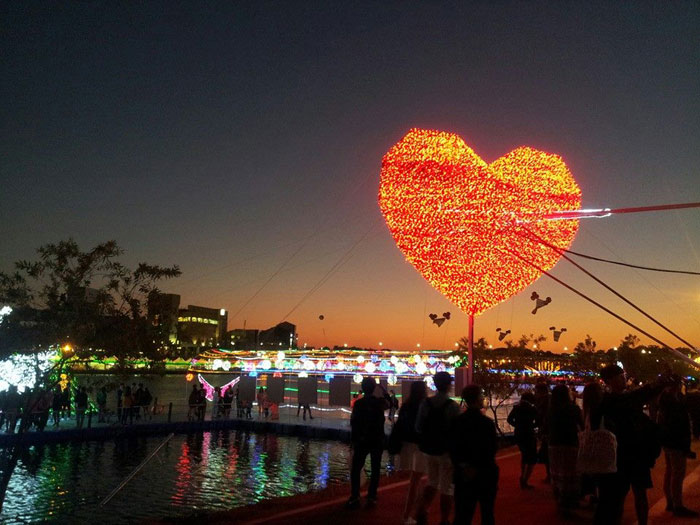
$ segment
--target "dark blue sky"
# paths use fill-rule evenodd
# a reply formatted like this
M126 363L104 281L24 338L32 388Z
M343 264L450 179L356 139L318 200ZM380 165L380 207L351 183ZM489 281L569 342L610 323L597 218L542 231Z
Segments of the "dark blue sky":
M185 275L167 289L183 294L183 302L228 308L234 318L230 324L265 327L280 321L361 237L349 258L290 317L311 344L339 343L441 346L464 334L461 316L440 333L425 323L425 312L450 307L402 259L381 219L376 200L381 156L414 125L457 132L488 162L523 144L562 154L582 189L584 205L614 207L700 201L700 5L696 2L544 2L321 2L121 3L4 3L0 12L0 101L0 270L16 259L30 257L37 246L73 235L85 247L114 237L127 251L127 260L180 264ZM645 264L699 269L700 263L700 216L698 210L585 221L573 249ZM496 324L510 324L514 333L546 331L548 322L568 325L571 347L588 332L611 346L629 331L551 284L537 283L534 287L556 295L549 318L533 323L524 293L482 317L480 334L492 340ZM700 340L698 279L660 277L592 267L653 313L670 315L685 337ZM244 309L238 311L292 254L297 254ZM556 274L576 284L580 278L561 262Z

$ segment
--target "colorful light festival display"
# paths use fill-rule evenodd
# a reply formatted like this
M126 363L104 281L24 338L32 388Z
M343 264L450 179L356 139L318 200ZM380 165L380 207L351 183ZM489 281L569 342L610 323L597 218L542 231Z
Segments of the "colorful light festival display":
M240 350L208 349L192 360L188 373L195 377L202 375L247 375L253 377L285 377L292 379L314 376L328 383L332 378L347 377L359 385L364 377L372 377L378 380L386 380L388 385L395 386L404 381L425 381L430 388L434 374L442 370L454 375L456 366L462 366L461 358L441 350L428 350L420 353L395 351L379 351L348 349L341 350L315 349L287 350L284 360L272 360L275 352L262 352L255 350ZM595 375L595 371L577 371L562 362L546 360L525 361L521 363L512 359L483 360L482 369L516 381L529 381L537 377L544 377L556 380L581 381ZM380 363L373 372L367 372L367 363ZM230 363L229 367L214 366L214 361Z
M382 163L379 204L393 238L406 258L430 284L469 315L477 315L519 292L539 278L542 272L513 255L513 251L545 271L551 269L561 256L553 250L544 248L530 237L533 233L557 248L565 249L570 246L578 229L578 220L546 220L552 212L580 209L581 192L561 157L526 147L520 147L488 165L458 136L451 133L418 129L413 129L386 153Z
M192 363L189 369L189 373L244 373L250 375L262 373L289 374L300 377L307 377L312 374L321 377L349 376L354 378L368 376L389 378L396 384L400 378L422 378L433 375L440 371L454 372L455 359L443 351L430 351L421 355L412 352L374 353L369 351L349 350L338 351L330 350L287 350L283 359L271 352L236 350L210 349L200 354Z

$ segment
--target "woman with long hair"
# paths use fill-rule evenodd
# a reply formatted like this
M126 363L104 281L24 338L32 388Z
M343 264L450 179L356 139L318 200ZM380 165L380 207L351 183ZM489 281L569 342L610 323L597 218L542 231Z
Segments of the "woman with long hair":
M583 427L582 412L571 398L569 388L565 385L558 385L552 391L548 421L550 470L551 474L553 490L560 512L566 514L577 504L580 493L580 479L577 472L578 440L578 433Z
M419 450L418 445L419 437L416 431L416 420L419 408L423 400L427 397L426 386L423 381L413 381L411 385L409 397L404 401L399 410L396 425L401 437L401 448L399 460L399 469L411 472L410 481L403 516L402 523L411 523L411 514L415 506L419 483L426 470L426 459L424 453Z

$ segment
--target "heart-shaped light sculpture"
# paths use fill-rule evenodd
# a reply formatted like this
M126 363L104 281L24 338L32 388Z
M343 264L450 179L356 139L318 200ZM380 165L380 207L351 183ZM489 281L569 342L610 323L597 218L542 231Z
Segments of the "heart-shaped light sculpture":
M542 272L551 269L559 259L560 254L537 241L537 237L560 249L569 248L578 229L578 220L551 220L546 217L553 212L580 209L581 192L561 157L526 147L518 148L490 164L486 163L455 134L430 130L412 129L404 138L391 148L383 158L379 196L379 205L395 242L406 258L430 284L470 316L477 315L518 293L539 278Z

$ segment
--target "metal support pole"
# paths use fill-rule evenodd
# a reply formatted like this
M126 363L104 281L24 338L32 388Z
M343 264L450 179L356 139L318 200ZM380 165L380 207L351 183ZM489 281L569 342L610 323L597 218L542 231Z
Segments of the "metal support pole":
M171 401L169 404L168 413L168 423L172 422L171 421L172 409L173 405Z
M473 351L474 343L474 318L473 314L469 314L468 319L469 323L468 328L468 363L467 378L468 384L473 384L474 359L474 355Z

